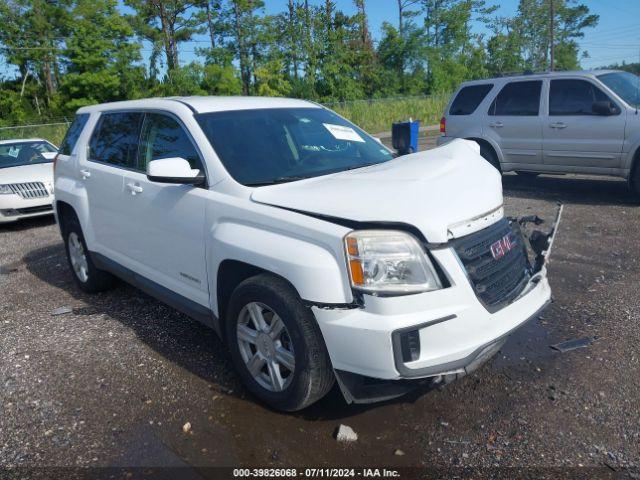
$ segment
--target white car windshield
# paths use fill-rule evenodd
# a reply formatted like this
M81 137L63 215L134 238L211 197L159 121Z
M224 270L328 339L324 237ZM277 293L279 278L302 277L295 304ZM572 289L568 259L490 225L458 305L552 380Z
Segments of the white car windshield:
M196 115L198 121L225 167L237 182L250 186L259 186L298 180L378 164L393 159L393 154L381 144L354 125L328 110L320 108L277 108L267 109L215 112Z
M640 108L640 77L628 72L615 72L598 75L597 78L614 92L628 104L633 107Z
M4 143L0 144L0 168L5 168L42 163L53 162L53 156L43 154L56 152L56 149L49 143L42 141L23 142L17 141L18 142Z

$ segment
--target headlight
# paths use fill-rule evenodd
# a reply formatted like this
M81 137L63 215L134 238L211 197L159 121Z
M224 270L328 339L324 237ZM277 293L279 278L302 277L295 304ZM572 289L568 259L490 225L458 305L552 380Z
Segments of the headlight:
M10 187L9 185L0 185L0 194L13 194L13 192Z
M363 230L350 233L345 238L345 246L351 283L353 288L372 293L393 293L398 294L423 292L443 288L432 263L416 239L410 234L398 231L372 230Z

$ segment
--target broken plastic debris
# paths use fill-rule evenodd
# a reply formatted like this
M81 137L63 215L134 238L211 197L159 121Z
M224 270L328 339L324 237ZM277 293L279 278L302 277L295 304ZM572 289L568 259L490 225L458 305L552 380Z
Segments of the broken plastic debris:
M62 306L62 307L57 308L52 311L51 310L51 315L55 316L70 313L72 312L72 309L70 307L66 306Z
M570 340L553 345L549 347L558 351L562 353L572 350L589 346L595 339L591 337L585 337L583 338Z
M347 425L341 424L338 428L335 434L335 437L338 442L352 442L357 441L358 437L357 433L353 429Z

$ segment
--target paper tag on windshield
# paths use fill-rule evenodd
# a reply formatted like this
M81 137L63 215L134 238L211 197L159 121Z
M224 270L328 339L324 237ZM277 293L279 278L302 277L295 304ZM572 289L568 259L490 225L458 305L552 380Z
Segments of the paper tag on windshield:
M365 143L364 139L353 129L354 128L332 124L322 123L325 127L336 139L343 140L359 142Z
M12 157L17 158L18 155L20 150L18 147L10 147L9 152L8 150L8 155Z

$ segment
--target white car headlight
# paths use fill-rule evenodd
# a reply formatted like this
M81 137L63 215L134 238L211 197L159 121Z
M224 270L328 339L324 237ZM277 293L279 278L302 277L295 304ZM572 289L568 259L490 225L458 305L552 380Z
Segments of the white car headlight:
M13 194L13 192L10 187L9 185L0 185L0 194Z
M372 293L386 293L395 294L423 292L442 288L442 284L434 267L428 256L414 236L401 231L371 230L353 231L345 237L345 246L351 283L353 288Z

